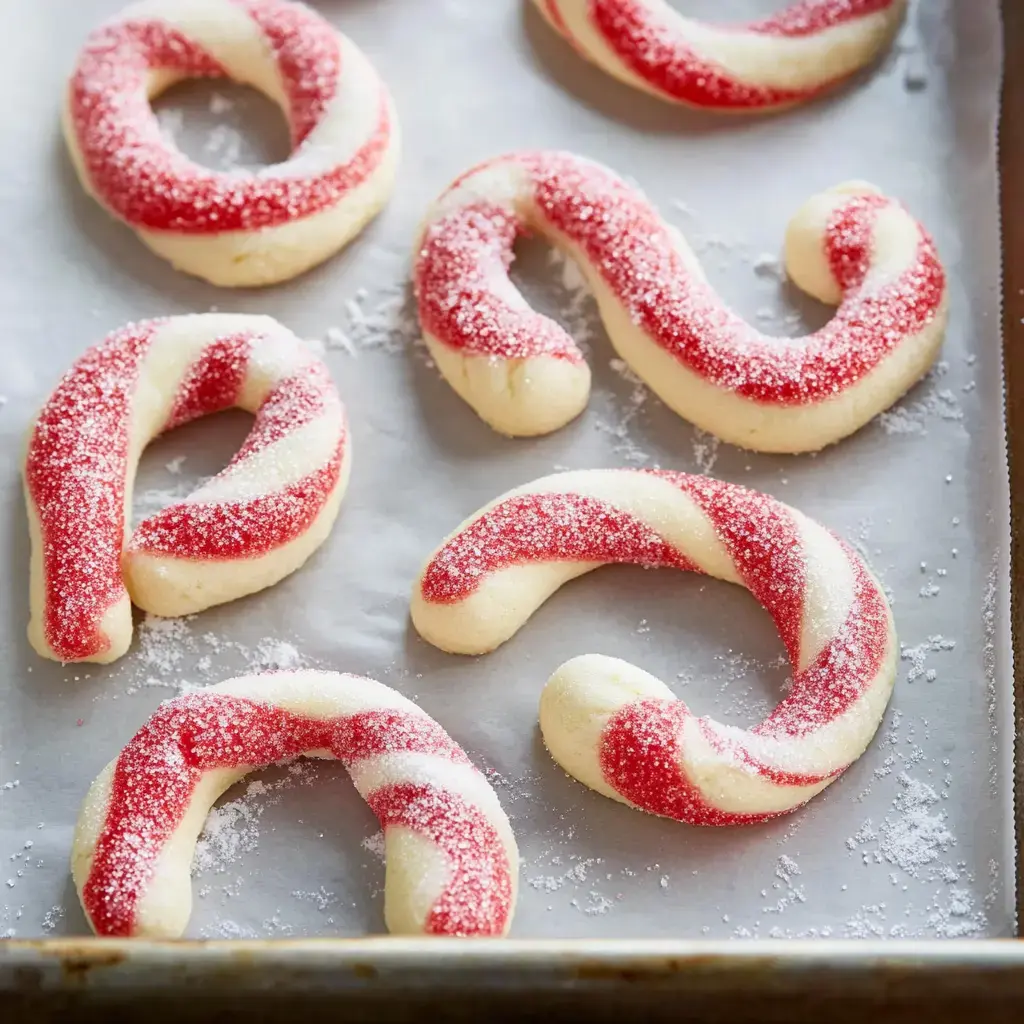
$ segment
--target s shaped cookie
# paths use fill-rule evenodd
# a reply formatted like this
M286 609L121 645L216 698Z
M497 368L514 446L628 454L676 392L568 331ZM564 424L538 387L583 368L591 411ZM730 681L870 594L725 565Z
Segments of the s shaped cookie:
M592 654L572 659L557 669L543 689L539 720L547 750L566 771L598 792L636 808L692 824L725 825L759 822L798 808L830 784L865 751L880 724L894 684L899 649L890 609L879 585L856 552L817 523L771 497L735 485L685 473L610 469L562 473L537 480L498 498L459 526L428 559L412 594L411 617L420 635L436 646L454 653L483 654L510 639L549 596L567 581L610 562L687 569L745 586L773 617L789 656L794 676L785 697L761 723L747 730L695 715L662 681L619 659Z

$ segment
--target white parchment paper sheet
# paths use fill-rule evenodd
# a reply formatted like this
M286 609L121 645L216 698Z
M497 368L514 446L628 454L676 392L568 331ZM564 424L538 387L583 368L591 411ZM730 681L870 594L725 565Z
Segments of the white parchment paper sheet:
M224 292L172 271L83 195L57 133L60 93L81 40L118 0L39 0L5 8L4 134L0 152L0 565L0 731L0 932L26 937L87 931L66 868L73 821L90 780L178 684L205 685L253 666L319 665L373 675L420 701L489 769L517 830L524 861L514 936L1008 935L1012 932L1011 687L1006 582L1008 517L999 356L997 203L994 141L1000 46L995 0L923 0L885 63L831 98L767 120L713 118L678 110L625 89L578 60L520 0L328 0L313 5L366 48L394 89L406 145L398 189L385 215L341 256L293 283L261 292ZM591 345L596 388L587 414L559 433L533 441L502 439L481 423L427 364L406 299L409 248L426 203L472 162L527 145L568 148L604 161L637 181L693 242L728 301L769 330L803 332L829 315L781 281L776 260L786 219L812 191L852 177L868 178L904 200L934 231L951 277L953 317L940 366L890 414L818 457L752 456L702 436L623 375L574 273L528 244L518 267L528 293ZM421 642L407 624L407 593L423 558L451 526L503 490L556 469L645 464L709 473L770 492L846 535L867 555L890 591L905 655L891 708L871 750L806 810L762 828L700 830L642 815L586 790L556 769L539 742L535 716L542 682L563 659L588 650L623 656L670 681L696 710L752 724L777 700L786 675L781 644L764 612L741 589L680 573L611 568L568 585L506 647L483 659L449 657ZM270 313L322 346L350 412L356 457L350 493L334 535L306 568L273 589L182 623L145 623L131 654L112 668L62 667L37 658L26 643L28 542L19 478L22 439L35 410L81 350L130 318L213 309ZM374 821L336 765L273 770L229 793L200 848L191 936L346 935L382 931L382 867ZM281 158L287 145L280 117L247 91L220 84L183 87L157 105L166 129L193 155L216 166ZM221 467L246 432L244 415L194 424L154 444L145 461L137 505L152 509ZM720 18L765 13L773 0L691 1L677 7Z

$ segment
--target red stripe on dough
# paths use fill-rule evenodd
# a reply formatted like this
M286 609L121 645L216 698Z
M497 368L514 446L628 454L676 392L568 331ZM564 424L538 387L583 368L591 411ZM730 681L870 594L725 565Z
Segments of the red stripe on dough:
M235 407L245 379L253 341L252 335L243 334L216 339L204 348L200 356L188 369L178 389L165 429L169 430L203 416Z
M420 587L425 600L435 603L455 603L471 595L488 575L510 566L557 561L640 564L646 567L670 566L697 571L697 567L644 523L608 503L578 494L529 494L506 499L477 518L444 545L427 566Z
M701 56L674 27L642 0L591 0L590 12L596 27L607 43L629 69L654 90L674 100L699 107L723 110L754 110L791 104L810 98L828 86L830 81L807 89L788 89L772 88L742 81L721 66Z
M92 657L105 651L110 644L100 627L104 614L126 596L120 562L124 531L125 484L130 447L129 426L141 362L161 321L148 321L128 325L87 351L67 372L41 410L29 442L25 470L26 487L39 520L45 594L44 629L46 640L58 658L69 661Z
M325 466L279 491L241 501L186 501L169 506L140 523L127 546L128 551L181 559L225 560L259 557L284 545L302 535L312 524L329 499L339 480L345 442L343 437L331 459Z
M895 0L802 0L765 19L742 26L739 30L774 36L797 38L813 35L860 20L875 14L886 12L893 7Z
M410 829L432 841L445 854L450 874L441 893L432 906L423 925L426 934L456 936L497 936L503 933L512 911L513 887L507 853L497 831L482 812L455 793L409 782L385 786L370 795L367 802L379 819L384 831L396 826Z
M833 319L819 331L800 339L776 339L761 334L728 308L711 286L688 270L663 219L641 194L607 169L568 153L546 152L516 157L534 176L535 201L553 229L580 248L637 326L690 370L718 387L760 402L792 406L830 399L860 381L908 338L923 330L936 316L944 296L945 276L933 243L921 227L916 260L894 282L870 293L861 287L873 257L875 220L890 201L878 196L852 196L835 211L827 227L823 244L831 267L846 294Z
M417 257L414 275L419 314L423 329L448 346L470 355L477 354L520 360L544 355L580 364L584 360L578 347L565 330L549 318L507 298L507 271L513 260L513 247L517 237L524 232L516 217L503 208L480 202L457 210L428 227Z

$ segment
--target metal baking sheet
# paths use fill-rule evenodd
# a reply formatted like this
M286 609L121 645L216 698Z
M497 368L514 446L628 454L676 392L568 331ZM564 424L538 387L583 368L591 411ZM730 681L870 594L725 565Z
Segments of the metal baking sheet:
M516 828L523 859L515 938L994 937L1013 934L1012 695L1007 579L1009 510L1002 415L995 131L1001 49L996 1L925 0L915 6L892 54L876 69L819 103L767 120L721 119L677 110L623 88L577 60L520 0L326 0L313 5L366 48L394 89L405 146L399 187L385 214L341 256L290 284L263 291L222 291L172 271L83 195L64 152L56 121L63 82L87 30L120 7L118 0L39 0L7 11L13 46L0 72L9 103L0 160L0 300L5 326L0 392L0 531L7 584L0 592L0 893L0 935L35 939L88 933L66 868L72 827L87 784L165 697L248 670L305 664L370 674L420 701L489 772ZM638 182L695 246L723 296L762 327L787 334L816 327L829 315L785 284L777 259L786 219L811 192L849 178L868 178L902 199L934 232L951 278L952 321L939 366L894 409L844 443L813 457L763 457L718 444L669 412L617 363L576 273L529 243L516 267L525 292L589 345L596 386L587 414L559 433L533 441L499 438L454 396L419 347L407 286L410 243L426 205L452 177L476 161L516 147L568 148L604 161ZM448 657L419 640L407 621L408 590L424 556L455 523L503 490L557 469L623 465L700 471L770 492L846 535L869 559L891 594L904 655L892 704L874 744L844 777L802 811L765 827L701 830L638 814L568 780L543 751L535 721L542 682L562 660L588 650L625 657L667 680L699 711L750 725L779 697L786 673L781 644L764 612L739 588L681 573L609 568L564 587L511 642L487 658ZM26 643L28 542L19 478L22 439L34 412L75 355L129 318L214 309L269 313L322 347L350 412L355 451L352 485L334 535L305 569L269 591L182 622L141 621L133 651L114 667L59 666L39 659ZM384 930L377 825L336 765L316 763L263 772L227 793L198 849L191 937L355 936ZM180 87L156 104L166 130L192 155L217 167L283 157L286 135L269 102L218 82ZM150 511L221 467L246 433L246 417L230 414L181 429L150 446L139 481L136 511ZM723 19L767 12L776 0L688 0L678 8Z

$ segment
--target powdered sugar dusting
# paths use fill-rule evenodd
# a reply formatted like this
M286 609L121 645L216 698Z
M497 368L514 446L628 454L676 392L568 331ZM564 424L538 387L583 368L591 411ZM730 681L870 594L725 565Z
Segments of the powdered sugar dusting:
M912 435L927 436L929 423L936 420L940 421L961 422L965 416L959 400L952 389L940 386L940 381L949 371L949 362L939 361L927 374L921 386L912 396L879 415L878 422L887 435Z
M632 431L637 419L649 397L649 393L646 386L622 359L613 359L608 363L613 372L630 386L630 391L623 404L618 405L611 420L601 419L597 421L597 428L611 438L613 451L627 463L634 466L642 466L651 462L651 457L633 437Z
M221 636L203 627L203 617L193 615L177 618L164 618L147 613L139 623L136 634L137 645L113 671L127 681L126 694L133 695L143 688L162 688L181 694L203 689L228 675L239 672L292 671L310 666L310 661L290 639L267 636L250 645Z
M946 812L939 807L940 797L931 786L903 771L897 777L900 789L892 803L892 811L877 826L870 820L864 822L860 828L846 843L848 850L860 852L865 863L888 863L916 878L925 866L934 865L956 842L948 828Z
M933 682L936 677L936 670L925 668L928 653L951 651L956 647L956 641L937 634L929 637L926 641L912 647L901 646L900 658L910 662L910 667L906 676L907 682L912 682L923 676L927 682Z
M365 838L361 842L361 846L376 859L383 861L385 858L385 837L383 831L379 831Z
M421 344L419 327L411 294L403 277L396 275L396 280L376 288L373 292L360 288L342 304L343 321L325 328L323 344L326 349L354 357L360 353L380 351L389 354L404 354Z
M700 472L706 475L711 473L717 460L720 441L716 436L698 428L694 428L693 447L693 453L694 459Z

